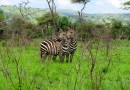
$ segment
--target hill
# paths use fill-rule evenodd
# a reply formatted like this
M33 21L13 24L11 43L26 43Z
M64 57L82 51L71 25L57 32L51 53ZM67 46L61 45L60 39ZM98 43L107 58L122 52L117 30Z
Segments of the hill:
M99 22L104 20L109 21L107 20L117 19L121 20L125 22L129 22L130 20L130 13L126 13L112 14L107 13L109 14L88 14L84 13L83 15L85 19L85 20L90 21ZM31 19L33 19L42 15L49 11L49 9L33 8L27 7L29 8L23 9L25 14L25 15L29 15ZM75 21L77 17L77 11L65 9L58 9L57 12L61 15L67 16L68 17L72 20ZM15 13L20 14L20 9L19 7L14 5L15 6L6 6L2 5L1 7L0 5L0 9L4 11L6 15L14 14Z

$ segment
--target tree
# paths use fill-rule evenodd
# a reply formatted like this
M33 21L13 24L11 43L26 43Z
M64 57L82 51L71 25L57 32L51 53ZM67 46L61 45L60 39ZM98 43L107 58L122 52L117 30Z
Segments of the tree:
M5 17L4 12L1 8L0 10L0 38L2 38L3 34L3 30L4 32L3 28L5 23L4 22Z
M2 22L5 18L4 12L1 8L0 10L0 22Z
M54 0L46 0L47 3L49 7L51 13L53 26L53 36L56 36L58 33L58 28L56 22L55 16L56 12L56 6Z
M52 17L53 19L51 12L49 12L40 17L36 18L37 21L39 26L41 26L43 28L43 27L47 30L45 31L44 32L45 33L48 35L51 35L51 33L55 35L54 33L54 25L53 21ZM57 21L59 17L60 16L56 13L54 14L55 16L55 18L54 18L56 22L57 22ZM50 28L51 26L53 29L51 31ZM43 31L42 29L42 33Z
M122 27L123 27L122 21L118 20L113 20L111 26L111 32L110 32L112 37L115 39L120 38L118 37L122 34L120 33L123 33L122 29L123 31Z
M82 16L83 12L83 10L84 10L87 3L91 1L89 0L71 0L73 4L74 3L79 3L83 4L83 6L81 10L79 11L78 12L79 17L80 21L81 23L83 19L82 17L83 15Z
M58 22L58 27L63 29L67 29L65 28L68 27L72 24L71 23L67 17L64 16L59 18L57 24Z
M47 13L40 17L36 18L37 21L39 25L49 24L48 25L50 24L53 25L53 23L52 16L50 12ZM55 20L57 20L58 19L59 15L55 13L54 16L55 14Z
M83 22L85 23L80 23L76 24L76 28L78 31L79 36L81 40L81 41L88 38L92 38L93 37L93 33L92 33L94 29L95 25L93 22Z
M128 9L126 10L130 9L130 1L126 1L128 2L124 2L123 5L125 6L124 9Z

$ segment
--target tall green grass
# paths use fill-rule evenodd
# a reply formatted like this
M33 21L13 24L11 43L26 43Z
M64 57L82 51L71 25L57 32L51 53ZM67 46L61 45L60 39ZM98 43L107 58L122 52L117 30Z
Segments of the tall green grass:
M7 45L8 46L3 46L1 41L0 46L0 90L13 90L17 89L28 90L76 90L90 90L92 89L90 77L90 59L88 51L86 54L86 59L84 59L82 55L82 51L84 48L82 47L80 42L79 42L77 50L74 56L73 62L71 63L65 63L67 62L61 63L60 64L59 59L57 56L56 62L45 60L47 61L43 64L42 65L41 60L39 54L39 43L43 40L39 40L37 39L33 41L28 45L24 46L19 46L11 47ZM111 49L112 58L110 66L107 72L102 81L101 85L100 90L129 90L130 86L130 42L125 40L118 42L118 44L114 44L116 49L112 50ZM95 68L95 74L93 75L99 75L103 73L106 67L107 62L104 62L105 59L108 59L104 57L104 50L102 46L99 51L97 57L97 62ZM22 83L20 85L22 86L19 86L19 81L17 69L19 72L20 78ZM94 49L92 53L95 53ZM99 71L99 67L100 69L100 74ZM17 64L18 62L18 66L17 68Z

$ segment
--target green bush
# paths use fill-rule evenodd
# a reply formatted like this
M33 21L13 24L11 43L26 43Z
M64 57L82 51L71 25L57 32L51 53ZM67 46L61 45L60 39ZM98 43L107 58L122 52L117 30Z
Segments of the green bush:
M64 16L59 18L57 23L59 27L59 28L66 29L66 28L71 26L71 23L67 17Z
M34 35L34 38L37 38L42 37L42 33L40 31L36 31Z
M129 35L128 40L130 40L130 36Z
M122 21L118 20L113 20L111 24L111 32L110 33L113 39L119 38L117 37L122 33L122 29L123 25Z
M25 34L28 36L32 34L33 30L31 29L25 29Z
M93 22L89 23L91 22L87 22L83 23L74 24L76 25L76 29L79 35L79 37L85 39L83 38L87 38L93 36L92 33L92 31L95 26L95 24Z
M5 26L3 22L5 19L4 11L1 9L0 10L0 39L2 39L3 35L3 30L4 32L3 27Z

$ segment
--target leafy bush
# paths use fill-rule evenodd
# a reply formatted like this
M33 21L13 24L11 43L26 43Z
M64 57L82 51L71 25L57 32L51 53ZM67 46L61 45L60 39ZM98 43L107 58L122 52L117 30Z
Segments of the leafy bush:
M0 40L3 36L3 30L4 32L3 28L5 25L5 23L3 22L5 19L4 11L1 9L0 10Z
M94 29L95 25L93 22L86 22L84 23L80 23L76 24L76 28L79 35L80 33L79 37L84 39L85 38L92 37L93 36L92 33Z
M36 20L39 26L43 28L44 28L44 34L51 35L52 35L53 31L55 27L54 28L54 23L53 23L55 20L56 27L57 25L57 21L59 17L60 16L56 13L54 14L55 18L54 16L54 21L53 20L52 14L49 12L40 17L36 18ZM53 29L51 30L48 28L53 27Z
M70 26L71 26L71 23L67 17L64 16L59 18L57 23L58 23L59 28L65 29Z
M2 22L5 18L4 12L1 8L0 10L0 22Z
M36 18L37 23L40 25L48 24L52 24L53 20L52 22L52 16L50 12L47 13L40 17ZM58 20L59 15L56 13L54 14L55 18L53 19Z
M113 39L115 39L119 37L119 36L122 32L122 28L123 26L122 21L118 20L113 20L111 24L111 32L110 33Z

